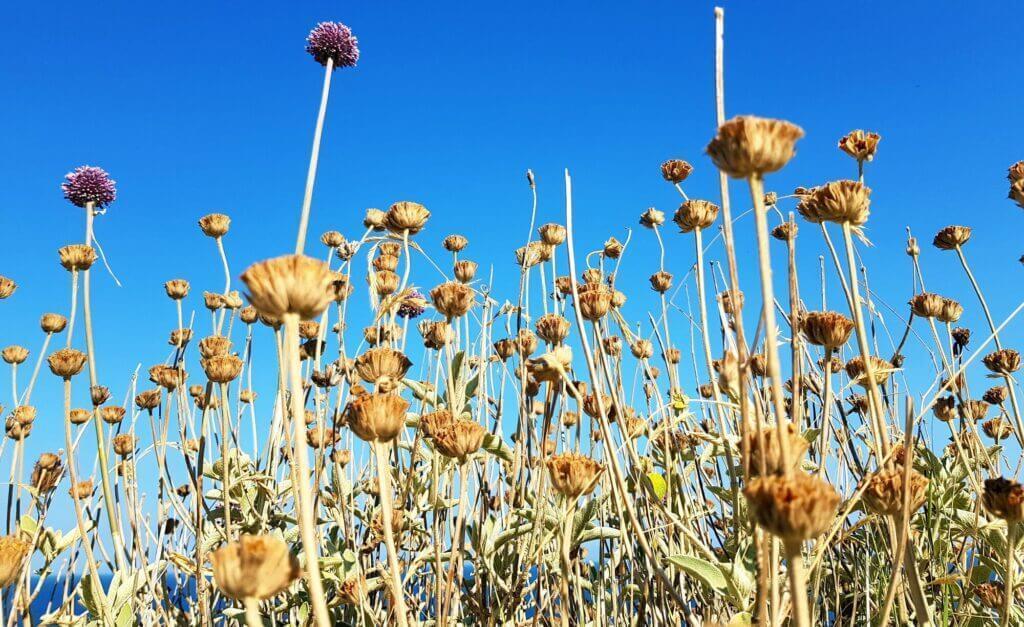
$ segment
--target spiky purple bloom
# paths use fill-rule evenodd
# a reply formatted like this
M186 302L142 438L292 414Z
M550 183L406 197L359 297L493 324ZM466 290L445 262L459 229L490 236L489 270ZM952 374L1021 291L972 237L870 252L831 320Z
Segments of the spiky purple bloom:
M326 65L329 59L333 59L335 69L342 67L354 67L359 57L359 51L356 38L352 33L349 27L339 22L321 22L308 34L306 50L319 64Z
M399 317L412 319L417 317L424 313L427 302L423 294L417 290L411 290L403 299L397 313Z
M116 198L116 190L115 181L111 179L107 172L101 168L86 165L79 167L65 176L65 181L61 186L66 199L78 207L84 207L90 202L94 203L96 208L102 208L113 202Z

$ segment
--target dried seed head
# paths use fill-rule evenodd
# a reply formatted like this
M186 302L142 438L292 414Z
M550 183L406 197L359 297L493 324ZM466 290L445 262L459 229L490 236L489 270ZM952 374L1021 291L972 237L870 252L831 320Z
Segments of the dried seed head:
M461 252L468 244L468 239L461 235L457 234L453 234L448 236L443 240L442 245L447 251L455 253Z
M405 421L405 414L409 407L409 403L399 396L393 394L373 393L360 396L350 401L347 409L349 426L355 435L367 442L390 442L400 433Z
M495 342L494 344L495 352L502 361L506 361L516 353L516 342L510 338L505 338Z
M749 503L752 517L762 527L788 544L800 542L817 537L826 530L833 521L840 498L832 486L826 482L802 472L797 472L787 476L768 476L754 478L743 491Z
M969 241L972 231L970 227L953 225L942 228L936 235L933 240L933 245L940 250L953 250L964 245Z
M739 116L727 121L720 126L714 139L708 144L706 151L718 168L733 178L748 178L774 172L782 168L795 155L795 144L804 134L801 128L789 122L752 116Z
M213 292L204 291L203 295L205 307L211 311L217 311L224 308L226 305L225 297L221 294Z
M302 255L288 255L253 264L240 277L248 288L248 299L260 314L277 318L290 314L296 315L301 319L311 319L319 315L331 303L333 274L324 262Z
M1016 203L1019 207L1024 208L1024 179L1014 181L1010 184L1008 197Z
M164 285L166 294L173 300L183 300L188 294L190 289L190 285L188 281L184 279L174 279L167 281Z
M840 224L848 223L854 226L861 226L868 220L871 189L859 182L850 180L841 180L827 183L814 189L810 194L803 196L796 209L804 218L813 223L831 222Z
M663 178L667 181L673 184L677 184L683 182L691 173L693 169L689 163L683 160L675 159L663 162L661 166L661 173Z
M60 263L67 271L71 272L88 270L94 264L98 257L94 249L90 246L82 244L73 244L59 248L58 252Z
M1007 348L995 351L987 355L983 358L983 362L987 369L994 373L1002 375L1009 375L1020 369L1021 365L1021 357L1017 350Z
M385 216L385 226L393 233L400 236L407 232L410 236L421 232L430 216L430 212L421 204L409 201L401 201L391 205Z
M788 465L783 463L782 451L779 445L779 428L775 426L765 427L758 432L748 431L744 436L742 443L743 448L750 461L750 471L752 477L761 475L762 458L764 458L765 471L767 475L773 475L784 474L787 469L791 470L800 468L804 457L809 447L809 442L802 436L795 424L789 423L785 426L785 438L788 455ZM766 456L762 451L767 451ZM762 440L764 445L762 449Z
M24 563L30 552L31 544L14 535L0 537L0 589L5 588L16 582L22 572Z
M538 233L542 242L549 246L559 246L566 240L567 234L566 228L560 224L552 223L548 223L538 228Z
M423 338L425 347L437 350L439 350L453 341L455 335L454 330L448 322L440 321L425 321L419 324L419 329L420 333Z
M111 395L109 388L105 386L96 385L90 387L90 393L92 404L95 406L99 406L108 401Z
M90 498L94 490L94 488L92 480L84 480L72 485L69 490L71 497L77 500L82 500Z
M161 392L159 388L144 391L137 394L134 400L137 408L141 410L151 411L159 406L161 402Z
M641 225L647 228L652 228L663 225L665 221L665 216L664 212L658 210L653 207L651 207L641 214L639 221Z
M554 248L539 241L531 241L526 246L520 247L515 250L515 257L516 265L524 269L533 267L551 258Z
M475 296L474 291L469 287L461 283L448 281L436 287L429 292L435 308L450 321L466 314L473 305Z
M4 276L0 276L0 300L8 298L16 291L17 285L12 279Z
M836 350L844 346L851 336L855 327L854 322L840 313L829 311L814 311L804 313L801 317L800 326L806 340L812 344L825 347L831 350Z
M475 277L478 267L478 263L468 260L460 260L454 263L454 274L457 280L463 283L470 283Z
M897 465L890 469L883 469L871 474L867 479L867 485L862 495L863 502L868 511L880 515L896 517L902 514L905 494L904 485L904 477L905 467ZM929 480L914 469L910 469L909 491L910 495L910 513L917 511L925 502Z
M729 289L721 292L716 297L724 312L729 315L734 316L738 315L742 309L744 302L744 295L742 291Z
M53 374L66 380L80 373L86 362L86 354L74 349L64 348L56 351L49 356L47 361L50 369Z
M1024 519L1024 487L1016 481L1000 477L985 480L982 502L986 509L995 516L1009 522L1018 522Z
M966 420L970 420L976 422L983 420L986 416L990 406L987 402L979 400L966 400L961 403L958 408L958 413L960 417Z
M689 233L697 229L704 230L711 226L717 218L719 211L718 206L708 201L695 199L691 199L683 202L674 214L673 219L682 233Z
M981 604L990 609L1002 609L1005 599L1005 586L1003 582L995 581L989 581L984 583L974 586L974 592Z
M419 426L424 435L432 438L435 434L448 427L454 420L450 412L446 408L432 412L423 414L420 419Z
M868 387L868 368L865 364L864 360L861 356L857 356L849 360L845 365L845 369L848 376L852 382L863 387ZM894 369L891 363L883 359L873 356L869 358L873 379L877 385L883 385L888 379Z
M578 292L579 302L577 303L583 318L592 322L599 320L606 315L612 304L612 290L603 284L590 282L578 287Z
M12 365L17 365L23 363L28 358L29 352L26 348L16 345L11 345L0 351L0 355L5 362Z
M630 439L637 439L648 432L648 425L646 419L635 416L627 416L624 420L620 421L620 425L625 435Z
M949 422L956 418L958 413L956 409L956 400L954 396L947 396L936 400L932 407L933 415L939 420L945 422Z
M474 454L481 448L486 431L484 427L473 420L463 419L457 419L439 430L434 432L432 436L435 447L442 455L455 459L464 464L470 455Z
M232 346L231 340L226 337L219 335L213 335L205 338L200 341L199 346L200 353L203 358L208 358L228 354Z
M317 338L319 334L319 324L316 320L301 321L298 326L298 332L301 339L306 340Z
M672 284L673 275L665 271L660 271L653 274L649 279L653 290L661 294L663 294L671 288Z
M86 409L76 408L69 411L68 421L75 425L81 425L87 423L92 416L92 412Z
M872 161L876 153L878 144L880 140L880 134L865 131L857 129L850 132L839 140L838 146L841 150L855 159L859 162Z
M625 303L627 299L626 294L619 290L612 290L611 301L611 307L615 309L621 308Z
M519 352L522 357L527 357L533 354L536 350L539 344L537 336L527 328L519 329L516 339L517 347Z
M397 291L400 283L400 277L394 272L386 270L381 270L367 274L367 283L378 295L382 297L390 295Z
M997 417L984 422L982 426L984 432L987 436L996 440L1004 440L1010 437L1014 432L1012 425L1007 420Z
M187 374L183 369L165 365L159 364L150 368L148 372L150 381L170 391L174 390L178 387L184 384L187 379Z
M43 332L50 334L61 333L66 327L67 323L67 319L62 315L54 313L45 313L40 320L40 326Z
M205 235L214 238L219 238L224 236L229 231L230 225L230 217L224 214L216 213L211 213L200 218L198 224Z
M339 434L334 429L325 429L314 427L306 431L306 439L307 445L313 448L318 449L326 448L334 445L339 440Z
M363 223L364 227L378 232L386 229L385 225L386 213L376 208L368 208L365 213Z
M535 325L537 335L542 339L549 344L556 345L561 343L569 336L571 325L568 319L558 314L551 313L542 315L537 321Z
M938 294L930 293L921 293L914 296L909 302L913 314L923 318L937 318L941 316L945 299Z
M288 587L299 577L301 571L298 559L292 555L284 541L269 535L241 535L237 541L226 544L210 554L216 586L227 596L236 600L253 599L263 600L274 596Z
M388 377L399 380L403 379L412 363L403 352L387 347L377 347L367 351L355 359L355 369L360 378L367 383L376 383L383 378Z
M121 457L125 457L133 453L137 443L137 437L131 434L123 433L115 436L113 440L113 449L116 454Z
M622 341L620 337L616 336L611 336L603 339L602 344L605 352L610 356L615 357L620 357L622 350Z
M323 233L320 238L320 242L325 246L329 248L336 248L342 246L346 241L343 235L338 231L334 230L330 230Z
M653 344L650 340L640 339L636 339L630 346L631 352L636 359L648 359L653 355L654 349Z
M982 398L987 403L996 405L1001 404L1005 401L1008 396L1008 388L1005 386L995 386L987 389Z
M99 416L106 424L119 424L123 419L126 413L125 408L117 405L109 405L99 408Z
M603 248L603 253L605 257L612 259L618 259L621 255L624 249L623 244L619 242L616 238L612 237L605 241Z
M399 263L399 257L395 255L380 255L374 259L372 263L373 268L378 271L388 271L392 272L395 271Z
M957 301L947 298L943 298L942 307L941 311L937 317L939 321L948 324L955 323L959 320L963 313L963 307Z
M780 241L791 241L796 238L798 231L798 225L794 222L784 222L774 228L771 233L772 237Z
M31 484L36 491L41 494L49 493L55 489L61 478L64 470L64 467L60 456L52 453L42 453L34 466L31 477Z
M172 346L183 347L189 343L193 336L193 331L189 328L173 329L169 337L168 344Z
M957 347L961 350L969 344L971 332L966 328L955 328L950 332Z
M228 383L234 380L241 372L243 365L242 361L237 355L229 354L224 355L217 355L201 359L201 365L205 373L210 381L216 383Z
M551 478L552 486L558 493L569 499L576 499L593 491L604 469L603 465L586 456L574 453L564 453L550 457L545 463Z

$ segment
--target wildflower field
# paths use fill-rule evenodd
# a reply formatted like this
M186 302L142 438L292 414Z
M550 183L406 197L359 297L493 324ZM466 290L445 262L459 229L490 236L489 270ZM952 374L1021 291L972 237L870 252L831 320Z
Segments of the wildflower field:
M41 312L37 329L0 325L0 344L12 391L3 395L6 535L0 539L0 616L7 625L589 625L1024 625L1024 485L1018 482L1024 433L1018 384L1021 355L1004 340L1024 305L1002 313L989 309L985 292L1015 279L973 273L970 223L913 236L877 272L905 272L907 292L875 294L860 253L870 245L873 161L886 144L870 129L835 138L805 138L799 122L725 113L723 11L715 10L715 90L717 126L704 145L682 146L663 163L650 163L653 181L677 194L672 211L636 210L622 235L598 242L579 241L570 169L557 181L523 172L529 239L508 235L505 265L485 269L474 261L474 219L462 233L432 233L431 210L413 199L338 217L337 230L311 233L310 219L331 88L361 58L356 37L344 23L320 22L309 34L305 49L324 72L303 201L283 245L293 253L256 262L238 273L231 260L232 215L202 215L186 254L208 257L217 281L199 285L177 276L152 276L150 288L165 291L164 308L144 313L166 321L166 336L123 338L145 364L129 379L103 368L104 346L93 338L112 303L92 298L95 282L114 280L95 233L118 218L118 182L97 164L75 167L60 186L82 238L55 250L50 280L66 286L66 299ZM827 142L849 157L847 179L810 181L795 190L774 190L771 178L795 157L801 141ZM646 283L619 280L619 266L638 245L658 252ZM930 291L928 258L951 261L960 299ZM0 313L19 299L18 260L5 258L0 269ZM1006 211L1024 204L1023 161L1008 166ZM62 441L37 443L31 435L38 416L61 422ZM559 199L558 220L539 219L538 191ZM690 197L687 187L698 177L717 184L717 197ZM800 254L823 249L817 273L800 275ZM653 303L641 316L623 306L630 300ZM1016 251L1006 250L1007 273L1015 271ZM43 405L62 407L61 415L42 417ZM685 282L689 308L674 299ZM756 246L738 255L740 237Z

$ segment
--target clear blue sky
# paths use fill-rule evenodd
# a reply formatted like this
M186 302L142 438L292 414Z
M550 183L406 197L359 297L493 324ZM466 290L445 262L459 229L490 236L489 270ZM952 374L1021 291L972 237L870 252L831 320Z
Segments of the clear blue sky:
M635 245L622 276L642 283L658 264L652 234L636 226L637 215L652 204L671 214L679 199L657 170L664 158L685 157L697 167L686 187L691 196L718 200L716 177L702 149L713 134L713 4L701 2L596 2L520 3L381 2L223 3L184 1L175 3L18 3L0 25L0 70L6 89L0 103L0 168L4 181L0 272L21 284L16 297L1 304L0 344L20 343L39 351L38 316L45 311L66 311L68 277L56 262L56 248L82 239L83 217L62 199L59 186L64 173L83 163L105 167L118 182L119 199L98 222L98 236L124 288L97 272L95 299L101 375L120 398L131 369L163 360L174 309L161 290L162 281L182 275L196 291L221 289L215 249L194 224L208 211L227 211L234 220L226 243L235 276L251 261L285 252L292 246L323 70L304 51L304 37L317 20L339 20L352 26L363 53L357 68L335 73L310 233L335 228L354 238L363 209L405 199L421 201L435 214L420 240L432 247L453 230L470 236L468 256L512 279L511 248L525 237L529 216L525 169L538 173L542 221L562 221L562 167L573 171L581 248L590 249L632 227ZM935 2L791 3L726 2L727 113L786 117L807 131L796 159L767 185L781 192L855 174L853 162L834 147L838 138L853 127L874 130L883 136L878 158L867 170L875 201L867 233L877 247L866 252L874 287L902 311L909 293L910 266L902 251L905 225L912 224L923 243L929 288L964 299L967 325L981 332L982 320L952 256L927 246L937 228L956 222L976 227L968 250L998 318L1017 305L1020 266L1019 211L1006 198L1005 168L1024 154L1015 125L1022 97L1017 11L1006 5L981 7ZM691 242L667 230L669 269L680 278L692 262ZM800 243L807 296L812 295L820 237L807 227ZM36 433L58 436L57 406L42 416ZM748 237L742 237L748 292L755 292ZM31 455L58 443L32 435ZM748 203L742 187L733 185L739 213Z

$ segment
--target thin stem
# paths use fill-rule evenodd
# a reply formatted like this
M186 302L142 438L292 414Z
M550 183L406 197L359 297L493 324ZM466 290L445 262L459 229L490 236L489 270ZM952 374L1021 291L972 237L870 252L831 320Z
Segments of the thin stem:
M320 104L316 124L310 160L308 169L300 221L296 243L295 254L302 254L305 246L313 190L315 182L322 132L330 88L331 78L334 67L333 57L329 57L326 64Z
M405 602L401 574L401 568L399 563L393 529L393 504L390 468L388 461L388 451L391 445L378 442L374 442L372 446L376 458L378 486L380 495L385 546L388 554L388 563L396 621L400 627L408 626L407 610Z

